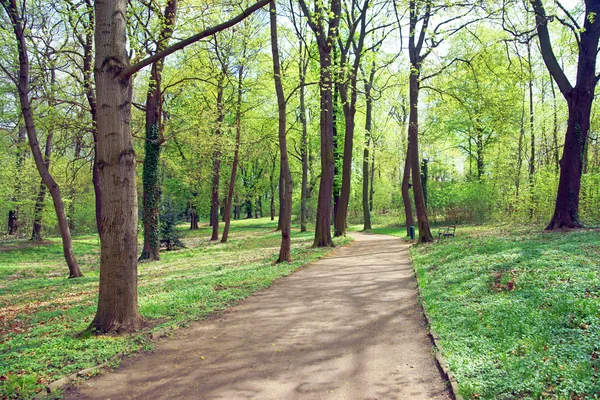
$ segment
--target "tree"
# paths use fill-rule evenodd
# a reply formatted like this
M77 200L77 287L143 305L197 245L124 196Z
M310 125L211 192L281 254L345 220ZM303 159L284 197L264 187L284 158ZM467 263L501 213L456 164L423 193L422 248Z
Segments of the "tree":
M97 91L98 115L98 162L101 176L103 232L101 239L100 282L98 308L90 327L99 332L137 330L141 321L137 301L137 198L135 174L135 155L130 128L132 93L132 75L141 69L193 43L230 27L241 21L266 4L268 0L262 0L249 7L232 19L187 38L131 66L126 44L126 29L127 1L116 0L109 2L95 2L96 23L95 40L96 55L95 62L95 79Z
M150 78L146 101L146 128L145 147L143 173L143 213L144 243L139 260L147 260L151 261L160 259L159 250L160 245L158 234L159 227L158 222L159 206L161 194L159 170L161 147L165 140L161 121L163 102L163 92L161 88L162 74L165 59L160 59L153 63L151 67ZM161 29L156 45L156 53L165 49L172 35L176 18L177 0L168 0L161 18L160 25Z
M333 247L330 228L331 222L331 203L333 192L334 169L333 138L333 91L334 87L333 76L332 51L336 36L340 18L341 10L340 0L331 0L327 11L323 2L315 1L314 13L310 12L304 0L300 0L300 4L310 27L315 34L319 50L320 72L320 122L321 144L321 173L318 200L314 247Z
M0 0L2 6L9 18L17 44L19 64L19 73L17 78L3 67L1 67L17 87L19 95L20 104L29 142L37 169L52 198L61 234L63 247L63 253L69 269L69 278L75 278L83 276L73 253L71 236L63 202L59 187L49 171L40 148L35 126L34 118L29 97L29 71L30 67L27 46L25 28L23 22L23 14L26 9L17 5L16 0Z
M286 101L283 90L277 31L277 17L275 0L270 2L270 22L274 80L277 98L278 110L278 129L280 160L281 190L280 200L281 204L280 211L281 230L282 238L279 256L277 262L278 263L291 261L291 238L292 194L293 194L292 181L288 158L286 134L287 136Z
M533 10L535 14L538 37L543 60L568 105L568 120L563 153L560 162L560 175L553 217L545 230L573 229L581 228L583 224L579 220L579 200L584 151L590 128L590 118L595 89L600 76L596 74L596 65L597 53L600 36L600 21L597 16L600 11L600 3L595 0L584 0L585 8L583 27L563 6L558 5L566 15L566 20L547 16L542 0L532 0ZM548 27L549 23L556 19L569 27L575 36L578 49L577 75L574 87L570 82L557 60L553 48Z

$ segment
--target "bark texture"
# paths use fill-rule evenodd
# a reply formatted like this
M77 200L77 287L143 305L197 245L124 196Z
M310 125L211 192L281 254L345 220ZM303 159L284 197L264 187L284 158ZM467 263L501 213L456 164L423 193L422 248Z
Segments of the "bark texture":
M98 140L97 144L99 169L102 197L102 225L99 292L97 313L89 328L100 333L115 331L119 332L136 330L140 326L141 318L138 312L137 271L137 245L138 211L135 168L136 160L130 128L131 117L132 83L130 77L123 78L117 76L130 65L126 44L126 30L127 0L95 1L95 47L96 51L94 71L98 110Z

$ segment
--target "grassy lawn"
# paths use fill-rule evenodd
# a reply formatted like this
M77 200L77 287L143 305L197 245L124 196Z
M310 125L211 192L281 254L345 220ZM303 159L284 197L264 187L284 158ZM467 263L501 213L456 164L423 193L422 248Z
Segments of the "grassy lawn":
M276 224L266 219L233 221L229 244L209 243L210 231L206 226L194 232L181 228L187 248L176 252L163 252L161 262L143 263L139 265L139 306L146 323L143 331L129 336L78 336L93 319L97 300L99 265L99 240L95 237L79 237L74 242L74 249L85 278L67 280L68 270L63 260L60 241L54 239L48 244L28 247L24 242L2 245L0 256L0 398L27 398L32 396L47 383L80 370L100 364L121 352L127 354L153 347L148 332L174 324L182 326L230 306L253 293L268 286L275 280L324 255L328 250L310 248L314 234L293 231L292 254L294 261L291 265L272 265L278 253L281 232L273 232ZM337 246L346 243L349 239L336 240Z
M540 398L575 399L600 398L600 238L598 230L564 233L542 233L542 227L513 228L505 227L459 227L456 238L428 245L413 246L411 252L418 274L418 279L433 326L441 339L447 361L457 378L462 395L468 398L503 399ZM397 234L404 236L404 232L400 227Z

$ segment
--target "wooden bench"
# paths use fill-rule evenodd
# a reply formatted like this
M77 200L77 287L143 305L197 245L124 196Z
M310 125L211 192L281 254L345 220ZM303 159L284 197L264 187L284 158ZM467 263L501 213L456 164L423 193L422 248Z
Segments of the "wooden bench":
M449 236L455 237L456 224L452 226L449 226L444 228L440 228L438 232L438 240L442 238L451 237Z

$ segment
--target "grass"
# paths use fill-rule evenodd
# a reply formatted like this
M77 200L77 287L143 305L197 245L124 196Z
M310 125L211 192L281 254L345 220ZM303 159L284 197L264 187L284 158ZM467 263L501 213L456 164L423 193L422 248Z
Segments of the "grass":
M82 237L74 239L74 250L85 277L68 280L59 239L41 246L26 246L21 242L6 244L0 254L0 398L30 398L47 383L80 370L100 364L119 353L129 354L153 347L148 333L169 325L183 326L232 305L256 291L267 287L277 278L288 275L295 270L324 255L328 250L310 248L314 234L294 231L292 237L292 255L294 262L290 264L272 265L278 254L280 232L273 232L276 224L266 219L233 221L229 244L209 243L210 232L208 226L192 232L181 228L188 248L180 251L162 253L160 262L139 264L139 309L146 323L143 330L133 335L115 336L79 336L93 319L97 299L99 268L99 240L95 237ZM339 246L350 239L335 240Z
M456 237L431 244L412 247L411 251L424 301L432 320L433 327L440 337L446 360L456 376L463 396L474 399L600 399L600 236L597 230L560 233L542 233L542 227L459 227ZM404 235L404 231L398 227L398 235Z

